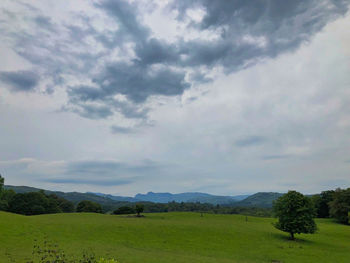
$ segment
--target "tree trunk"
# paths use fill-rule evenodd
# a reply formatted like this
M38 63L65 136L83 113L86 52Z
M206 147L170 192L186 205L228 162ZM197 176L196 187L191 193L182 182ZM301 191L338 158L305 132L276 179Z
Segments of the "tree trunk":
M294 233L292 231L290 234L290 238L291 240L295 240Z

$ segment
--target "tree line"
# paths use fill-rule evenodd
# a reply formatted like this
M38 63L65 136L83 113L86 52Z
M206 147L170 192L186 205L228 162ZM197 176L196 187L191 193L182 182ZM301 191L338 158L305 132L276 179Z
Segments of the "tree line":
M75 207L74 203L67 200L54 194L47 194L42 190L37 192L21 193L16 193L11 189L4 189L4 179L0 174L0 211L5 211L19 214L28 215L50 214L55 213L85 212L91 212L102 213L101 205L90 201L81 201Z

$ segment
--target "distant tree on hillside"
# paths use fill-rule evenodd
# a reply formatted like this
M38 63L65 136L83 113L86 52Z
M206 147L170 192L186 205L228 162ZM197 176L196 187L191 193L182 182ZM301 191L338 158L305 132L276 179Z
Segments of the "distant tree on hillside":
M136 212L138 217L140 217L140 215L144 210L144 205L142 204L136 204L135 209Z
M76 211L79 212L89 212L98 213L102 213L102 209L100 204L91 201L85 200L78 203Z
M343 189L336 189L333 196L333 201L329 202L330 208L330 213L332 217L336 219L341 223L348 224L349 222L350 202L350 188L342 190Z
M316 223L313 218L314 216L314 208L311 200L300 193L295 191L289 191L288 193L282 196L275 201L274 206L274 210L275 214L278 218L278 221L275 225L276 228L282 231L290 233L290 237L293 241L295 239L294 235L302 233L314 233L317 229Z

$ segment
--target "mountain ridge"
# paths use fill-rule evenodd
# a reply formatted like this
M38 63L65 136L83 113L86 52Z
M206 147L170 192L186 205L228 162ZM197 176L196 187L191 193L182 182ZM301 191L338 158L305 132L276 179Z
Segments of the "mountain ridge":
M197 192L189 192L174 194L166 192L161 193L149 192L145 194L137 194L133 197L121 196L101 193L89 192L84 193L78 192L69 192L53 191L27 186L19 186L5 185L5 188L13 190L18 193L36 192L42 190L49 194L55 194L75 203L75 204L83 200L87 200L96 202L106 207L114 207L139 202L165 203L172 202L197 203L195 202L208 203L214 205L224 205L246 207L261 207L268 208L272 207L273 201L284 194L280 193L274 192L260 192L250 195L223 196Z

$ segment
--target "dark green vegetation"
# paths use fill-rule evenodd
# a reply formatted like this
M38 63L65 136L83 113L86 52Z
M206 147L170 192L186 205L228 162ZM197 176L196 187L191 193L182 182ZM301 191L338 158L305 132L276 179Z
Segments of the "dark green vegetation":
M283 195L284 194L279 193L269 192L261 192L250 196L240 202L236 205L243 207L256 207L271 208L274 201Z
M324 263L328 262L347 263L350 255L349 246L350 226L339 224L329 219L316 219L319 231L313 235L307 235L301 234L295 242L287 239L288 235L274 228L273 224L277 219L267 218L247 217L240 215L220 215L203 213L203 217L198 213L172 213L148 214L142 218L88 213L79 213L42 215L29 217L4 212L0 212L0 258L2 263L11 262L7 255L22 263L31 255L35 238L41 243L45 237L58 245L68 255L82 256L84 250L93 251L97 257L115 258L121 263L144 262L142 263L195 262L221 263L238 262L282 262L286 263L303 262L308 263L313 262Z
M340 222L346 224L350 223L349 222L350 202L350 188L342 190L343 189L338 189L334 192L333 196L333 200L329 202L330 210L330 215L335 218Z
M118 215L129 214L133 214L135 213L135 209L131 207L125 206L121 206L123 207L120 207L112 213Z
M140 215L144 210L144 205L140 204L138 204L135 206L135 210L137 214L137 216L141 217L140 216Z
M313 205L310 198L306 197L300 193L293 191L289 191L288 193L278 198L274 204L274 211L276 216L278 217L278 221L275 225L276 228L282 231L290 233L290 237L293 241L295 239L294 234L302 234L300 233L310 234L315 233L317 228L314 219L313 219L315 214Z
M77 212L87 212L98 213L102 213L102 209L100 204L91 201L85 200L80 202L79 202L76 209Z
M8 211L15 213L27 215L48 214L52 213L73 212L75 211L73 203L70 202L64 199L52 194L51 195L47 195L42 191L38 192L24 193L18 194L14 194L8 202Z
M53 194L57 196L65 199L71 202L76 206L78 203L84 200L93 201L91 202L99 203L102 207L103 212L113 211L114 210L119 207L130 203L126 201L116 201L106 197L100 196L90 193L68 192L67 193L58 191L54 191L44 190L45 194L49 195ZM42 189L32 187L24 186L15 186L5 185L5 189L10 190L12 190L17 193L21 193L38 192L42 190Z

